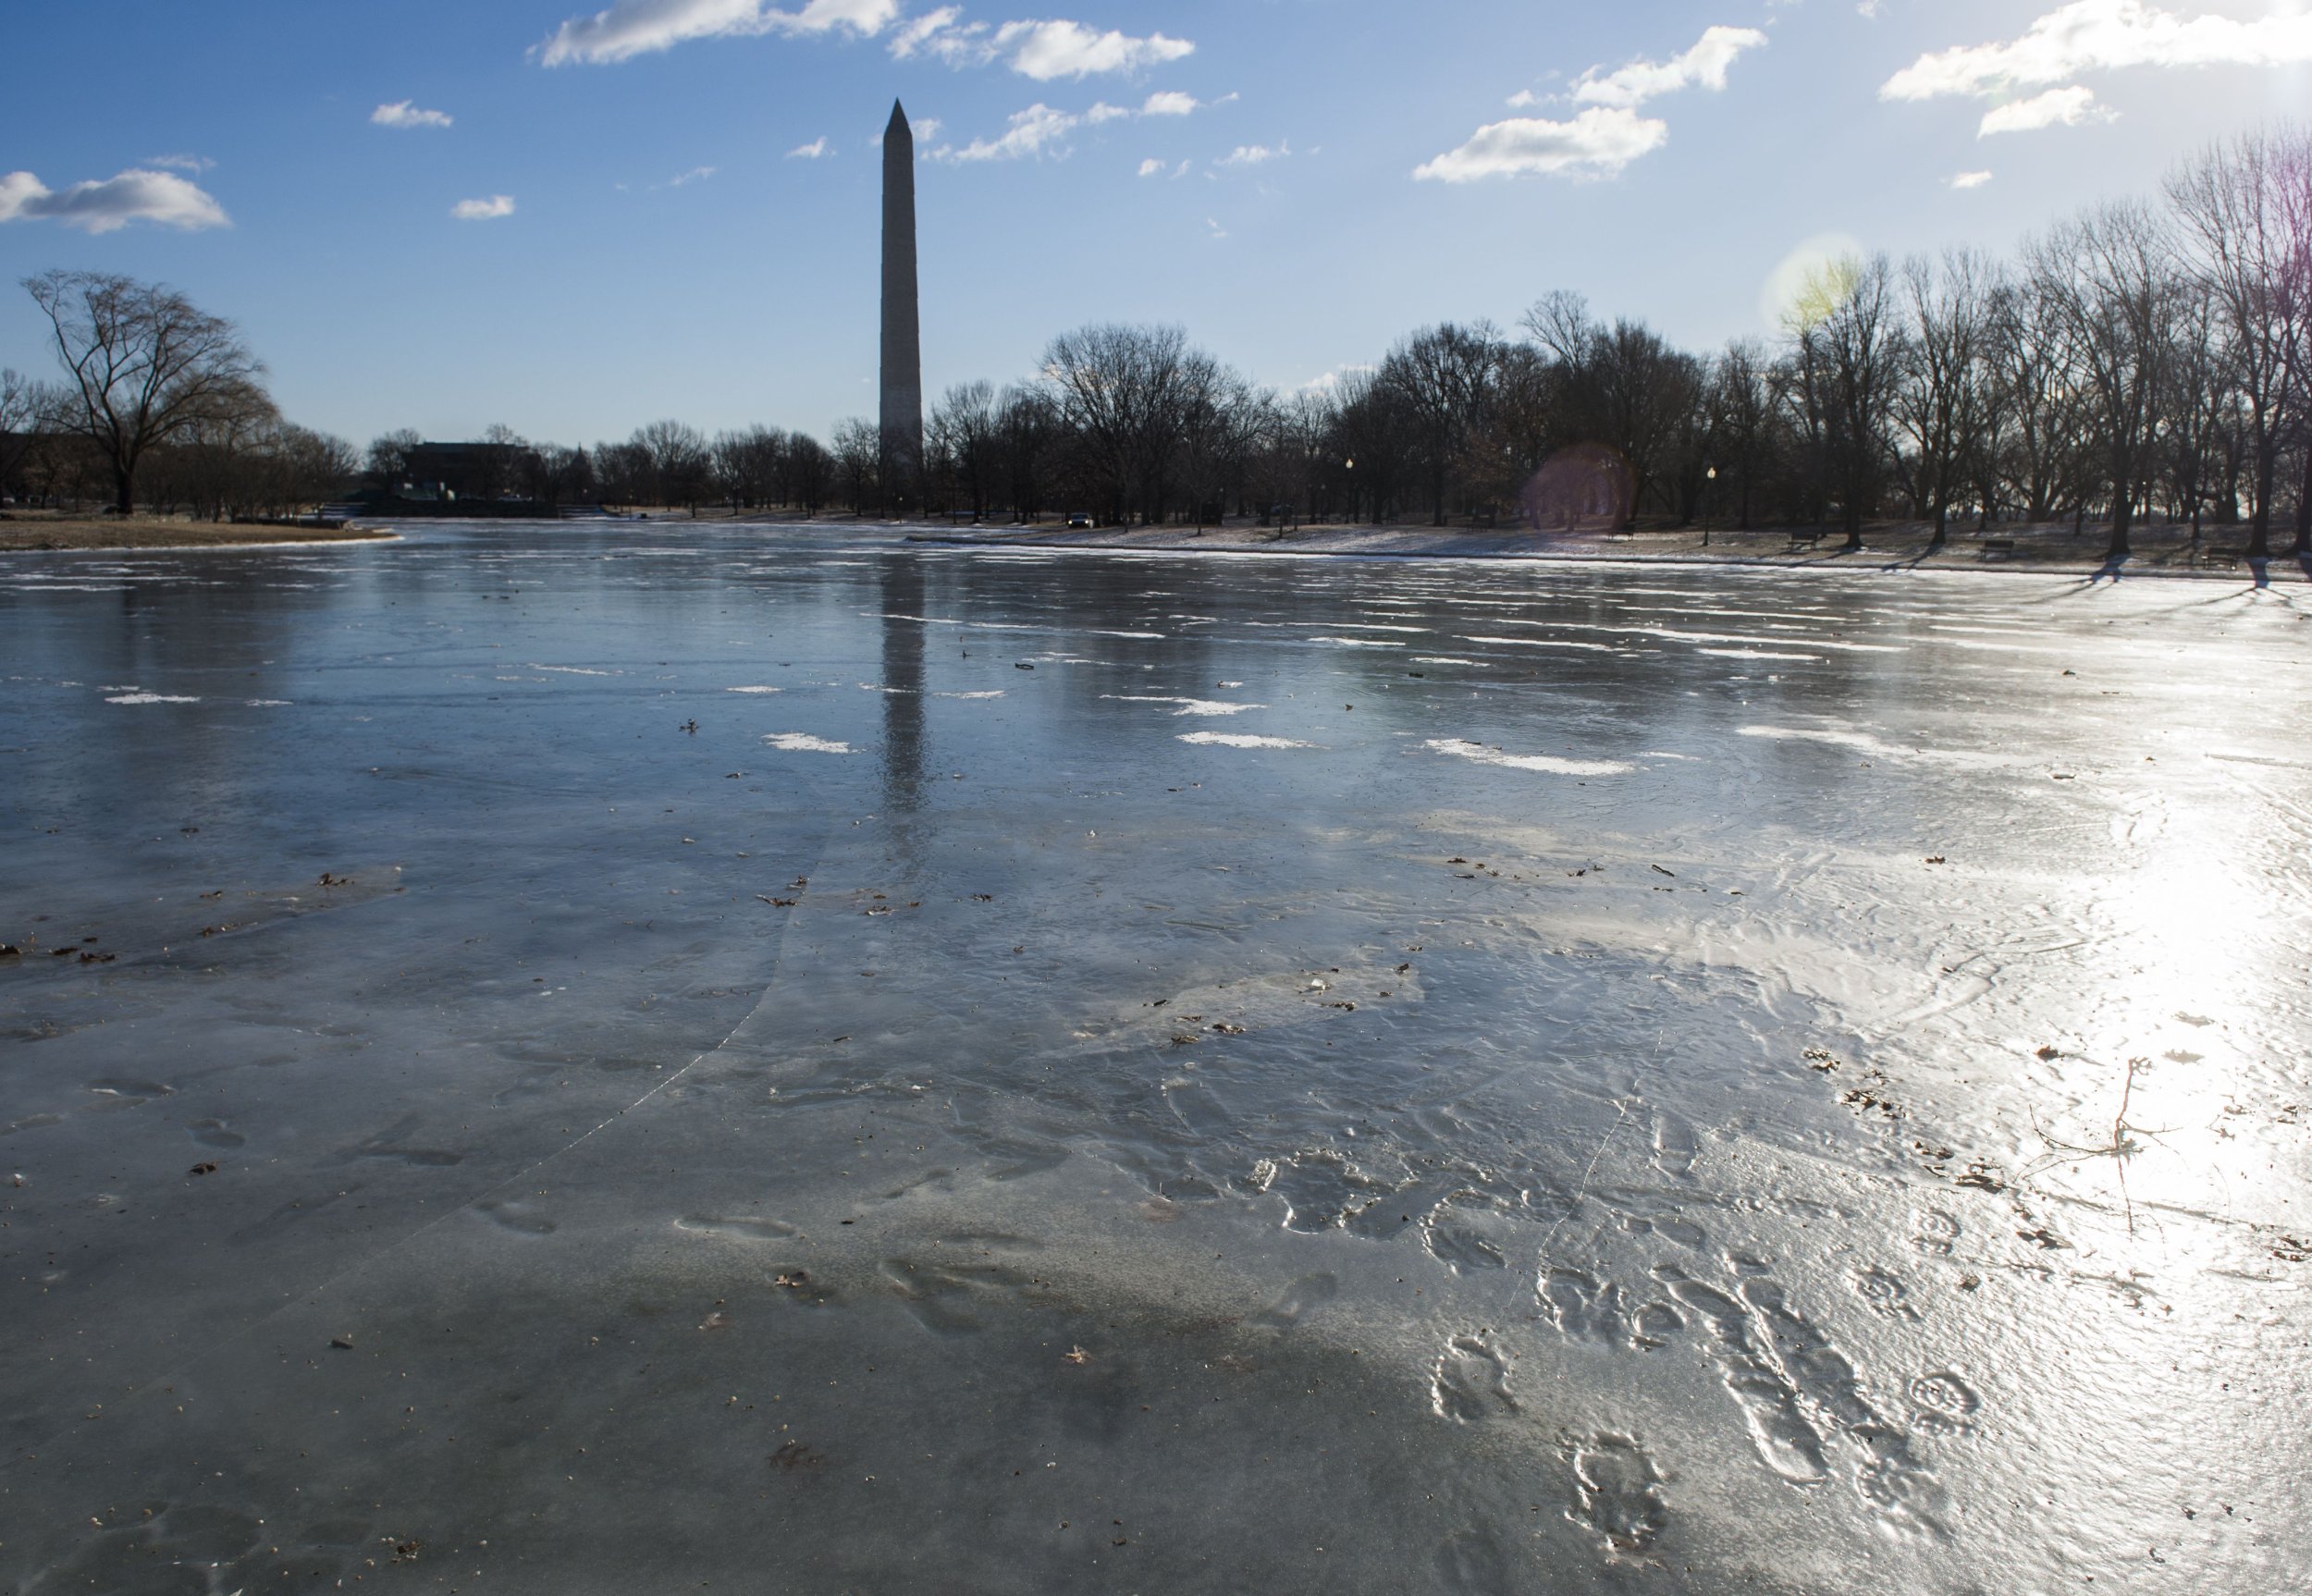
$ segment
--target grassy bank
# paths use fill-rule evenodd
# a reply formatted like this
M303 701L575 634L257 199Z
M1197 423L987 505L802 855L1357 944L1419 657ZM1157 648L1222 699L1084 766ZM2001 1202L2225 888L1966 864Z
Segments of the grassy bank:
M224 547L288 543L337 543L383 540L391 535L350 523L337 525L225 523L159 516L94 517L18 509L0 521L0 551Z
M1187 527L1114 528L1073 532L1028 527L958 528L957 540L1054 546L1385 555L1442 558L1637 559L1691 562L1760 563L1835 569L2012 570L2090 573L2105 570L2108 528L2091 525L2075 533L2071 523L1996 526L1987 534L1953 529L1943 549L1930 552L1931 528L1922 523L1892 522L1868 526L1862 553L1841 553L1842 533L1713 529L1706 536L1700 527L1642 529L1630 533L1565 533L1411 525L1310 526L1278 535L1274 529L1240 525L1198 532ZM2208 530L2195 543L2188 527L2159 523L2135 530L2126 574L2254 577L2256 569L2244 558L2244 532L2237 527ZM2277 553L2266 568L2269 580L2306 580L2306 563Z

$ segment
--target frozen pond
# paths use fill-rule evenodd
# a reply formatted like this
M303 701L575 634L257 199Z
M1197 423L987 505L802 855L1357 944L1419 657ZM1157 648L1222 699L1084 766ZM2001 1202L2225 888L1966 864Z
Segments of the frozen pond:
M0 1590L222 1595L283 1590L1158 1592L2294 1590L2312 1557L2312 813L2303 595L2220 583L1027 553L911 546L877 534L449 526L393 546L221 554L0 557Z

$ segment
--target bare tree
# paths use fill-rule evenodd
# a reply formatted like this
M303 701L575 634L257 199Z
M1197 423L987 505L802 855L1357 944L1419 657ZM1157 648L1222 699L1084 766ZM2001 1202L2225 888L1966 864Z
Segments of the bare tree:
M23 459L33 443L35 424L46 403L37 386L12 369L0 370L0 494L5 494L17 480Z
M928 444L965 493L975 522L983 518L990 507L1002 430L993 386L984 380L951 387L931 413Z
M510 495L515 486L523 456L531 452L531 445L513 429L503 424L493 424L485 430L478 451L483 499L493 503Z
M1051 462L1058 447L1061 423L1057 406L1046 386L1006 387L997 400L1002 460L1002 478L1015 519L1032 522L1047 508L1046 499L1052 491Z
M369 446L364 471L372 483L388 496L396 496L408 478L410 460L414 450L424 446L422 436L412 429L400 429L378 436Z
M1902 331L1895 313L1891 267L1881 253L1867 259L1839 262L1816 276L1795 323L1795 337L1816 387L1828 470L1839 491L1844 533L1843 552L1862 550L1863 521L1875 502L1877 482L1887 459L1889 414L1902 360Z
M1768 379L1768 359L1758 344L1739 340L1731 343L1715 363L1704 399L1713 415L1712 438L1722 477L1731 477L1737 526L1746 531L1752 524L1753 505L1770 454L1774 396Z
M1893 403L1897 423L1911 445L1906 458L1915 507L1933 522L1929 552L1940 551L1946 545L1951 503L1978 479L1977 458L1983 449L1990 420L1986 385L1992 298L1998 283L1998 269L1980 254L1958 251L1946 256L1939 269L1922 256L1910 259L1903 269L1909 320L1907 351Z
M1535 303L1522 324L1549 362L1555 384L1556 427L1559 445L1603 444L1619 453L1631 470L1636 490L1629 506L1630 521L1667 477L1673 479L1673 508L1689 519L1706 463L1701 443L1710 421L1703 401L1706 374L1701 362L1672 347L1643 323L1620 318L1609 326L1593 318L1582 297L1560 290Z
M783 457L788 485L781 493L790 502L800 506L808 519L825 504L835 464L827 448L812 436L799 432L791 436Z
M134 509L137 472L149 451L196 426L219 402L237 403L264 371L231 323L200 311L176 290L116 275L56 270L27 279L23 284L48 320L57 358L68 374L70 424L98 448L114 480L116 509L126 515Z
M694 516L708 487L709 456L706 440L695 428L672 420L659 420L636 430L629 445L647 462L647 482L656 502L670 507L680 505L688 508Z
M2135 506L2156 456L2159 403L2172 353L2168 323L2177 305L2179 282L2170 239L2158 218L2139 203L2100 206L2041 237L2029 250L2034 277L2043 285L2065 340L2075 352L2094 426L2101 443L2101 476L2109 497L2110 532L2107 559L2127 558Z
M2312 142L2301 132L2255 134L2212 148L2171 176L2165 188L2187 248L2186 267L2217 307L2232 365L2232 383L2244 411L2250 452L2249 558L2267 557L2280 458L2308 374L2303 368L2312 330L2312 283L2305 280L2312 238L2305 236L2303 208L2290 189L2306 182Z
M879 497L883 454L881 434L878 424L856 417L839 420L832 432L832 456L835 473L855 515L863 515Z
M1481 321L1465 327L1448 322L1422 330L1401 341L1382 362L1378 380L1395 391L1415 425L1429 482L1434 526L1447 525L1450 510L1448 486L1474 434L1482 426L1504 350L1498 330L1489 322Z

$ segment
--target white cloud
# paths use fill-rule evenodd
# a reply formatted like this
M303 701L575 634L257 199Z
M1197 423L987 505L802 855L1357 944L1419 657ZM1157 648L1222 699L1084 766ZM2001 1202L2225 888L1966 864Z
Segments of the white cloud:
M981 139L961 148L944 147L932 153L933 158L952 162L981 162L1066 153L1066 136L1081 124L1083 118L1039 103L1012 116L1006 132L993 140Z
M151 158L145 163L145 166L196 172L204 172L215 168L217 163L213 159L194 153L176 153Z
M104 181L83 181L59 192L50 190L27 170L0 175L0 223L45 218L92 234L110 233L139 220L186 230L230 227L230 219L216 201L186 178L163 171L131 168Z
M1140 115L1151 117L1162 116L1186 117L1193 114L1202 104L1194 96L1177 90L1151 93L1143 104Z
M951 163L1017 159L1028 156L1061 155L1067 153L1067 136L1078 129L1099 127L1111 122L1148 117L1188 114L1159 102L1171 98L1159 93L1138 111L1101 101L1080 113L1061 111L1040 103L1013 116L1006 132L998 138L978 140L963 147L945 146L930 151L931 158ZM1255 155L1243 149L1222 164L1248 164L1284 152L1259 151ZM940 125L933 120L916 124L919 141L928 143ZM1150 176L1163 169L1166 162L1151 158L1141 164L1140 176ZM1192 110L1202 104L1180 94ZM1236 98L1233 93L1215 104Z
M1232 167L1252 166L1290 156L1289 141L1283 141L1276 149L1258 144L1238 146L1228 155L1221 158L1213 164L1219 166Z
M911 21L894 36L889 46L890 55L897 58L909 58L928 47L936 54L941 49L939 41L962 31L955 27L964 14L959 6L946 6L935 9Z
M1957 173L1948 180L1951 189L1962 191L1981 188L1993 180L1994 174L1986 169Z
M1139 39L1113 30L1102 33L1070 20L1005 22L993 35L993 50L999 55L1009 53L1012 70L1039 81L1116 72L1133 72L1180 59L1193 53L1194 43L1159 33Z
M710 166L702 166L670 178L669 186L678 188L688 186L711 178L718 171L717 167Z
M697 39L769 34L820 35L842 30L864 38L878 35L898 19L899 0L808 0L798 12L783 11L765 5L763 0L617 0L592 17L565 20L536 51L545 66L618 63Z
M787 158L816 160L823 158L831 153L831 146L828 138L822 135L813 141L796 147L787 153Z
M1882 85L1882 99L1920 101L1945 96L1989 97L2017 89L2060 85L2086 72L2140 66L2274 66L2312 62L2312 14L2290 11L2244 21L2212 14L2187 17L2134 0L2075 0L2038 18L2016 39L1925 55Z
M1583 74L1571 92L1576 103L1634 109L1652 98L1698 85L1718 92L1725 89L1729 67L1746 50L1765 47L1768 36L1754 29L1712 26L1691 49L1666 62L1635 61L1602 76L1594 67Z
M412 101L405 100L398 103L382 104L375 108L370 119L374 125L400 129L431 128L445 129L453 125L453 117L439 110L415 107Z
M1745 52L1768 45L1767 35L1754 29L1712 26L1688 50L1666 62L1635 60L1607 73L1593 66L1575 83L1568 97L1583 107L1568 122L1538 117L1509 118L1482 127L1468 142L1415 169L1416 178L1464 184L1491 177L1545 174L1585 179L1608 178L1668 141L1666 123L1637 114L1647 101L1695 86L1723 91L1732 64ZM1543 103L1543 97L1529 88L1508 97L1511 108L1528 108Z
M1497 177L1542 174L1596 179L1617 175L1626 166L1666 142L1667 126L1658 119L1644 118L1626 107L1590 107L1566 122L1534 118L1513 118L1483 126L1463 145L1416 168L1415 178L1459 184Z
M452 207L451 214L456 219L472 221L501 218L514 214L515 203L509 195L497 195L489 197L463 200Z
M1208 236L1214 240L1224 239L1230 236L1227 231L1215 218L1207 217Z
M2073 85L1995 107L1983 116L1978 129L1978 138L1998 134L2035 130L2058 125L2072 126L2116 119L2116 113L2097 104L2093 89Z

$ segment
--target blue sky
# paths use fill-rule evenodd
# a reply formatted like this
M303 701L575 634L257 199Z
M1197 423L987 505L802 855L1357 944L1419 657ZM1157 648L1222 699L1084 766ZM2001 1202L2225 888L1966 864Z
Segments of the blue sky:
M79 0L10 7L8 93L0 102L0 277L79 266L166 280L244 325L290 416L360 441L394 425L451 438L501 421L534 437L588 443L667 415L709 429L755 422L815 429L874 409L879 134L895 95L919 124L926 387L1027 374L1050 336L1089 320L1172 320L1258 381L1291 389L1378 357L1396 336L1439 318L1514 320L1542 293L1568 287L1699 349L1769 329L1777 267L1825 239L1900 252L1972 242L2004 252L2041 223L2102 196L2149 190L2172 161L2212 140L2312 107L2312 13L2267 0L1724 0L1605 6L1524 0L1046 0L1019 7L897 0ZM45 374L49 363L29 299L0 293L0 362Z

